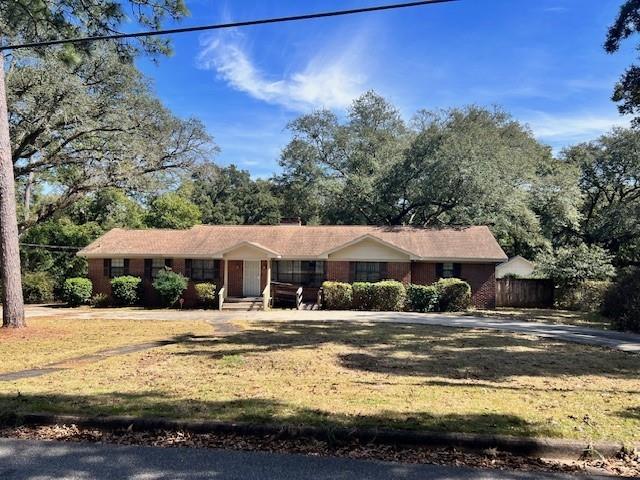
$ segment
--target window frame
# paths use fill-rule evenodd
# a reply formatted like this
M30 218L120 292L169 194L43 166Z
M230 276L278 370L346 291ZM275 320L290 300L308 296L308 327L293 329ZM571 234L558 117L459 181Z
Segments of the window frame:
M384 280L385 271L384 262L356 261L353 268L353 282L358 282L375 283Z
M217 281L219 278L219 262L215 259L190 259L190 269L189 276L190 280L199 282L212 281ZM211 268L206 267L206 262L211 262Z
M108 260L108 278L112 279L118 277L128 275L128 260L123 258L112 258Z
M286 283L309 287L320 287L323 282L326 278L326 262L323 260L288 260L276 260L272 261L271 276L271 281L274 282ZM282 271L284 269L289 271Z

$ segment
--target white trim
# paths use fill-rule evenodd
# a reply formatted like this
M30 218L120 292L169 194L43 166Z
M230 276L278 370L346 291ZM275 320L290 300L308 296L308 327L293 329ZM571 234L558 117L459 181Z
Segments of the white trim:
M339 246L323 252L321 255L329 257L328 256L339 251L368 239L409 256L409 260L419 259L414 253L397 246L387 241L381 239L371 234L365 234Z
M279 258L282 256L279 253L261 245L259 243L248 241L242 241L227 248L219 251L214 254L222 256L221 257L228 253L238 249L244 246L248 246L260 250L264 252L272 255L272 257Z

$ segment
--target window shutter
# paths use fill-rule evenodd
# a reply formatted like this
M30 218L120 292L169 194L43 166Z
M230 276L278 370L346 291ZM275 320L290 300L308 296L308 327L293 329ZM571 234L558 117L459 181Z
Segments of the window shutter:
M148 279L152 278L152 259L144 259L144 277Z
M110 277L111 265L111 259L104 259L103 262L103 275L106 277Z
M173 265L173 259L169 258L168 258L166 259L165 260L165 267L169 268L167 269L172 269Z
M185 262L185 275L187 278L191 278L192 274L192 259L186 259Z
M129 275L130 271L130 260L128 259L124 259L124 275Z
M453 276L456 278L461 278L461 264L459 263L454 263L453 266Z
M436 266L436 277L437 279L441 279L443 275L443 264L441 263L437 263Z
M350 271L349 274L349 283L353 283L356 279L356 262L349 262Z

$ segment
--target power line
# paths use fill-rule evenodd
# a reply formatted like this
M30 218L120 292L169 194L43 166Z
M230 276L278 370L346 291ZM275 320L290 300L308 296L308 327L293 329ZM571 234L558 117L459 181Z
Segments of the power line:
M42 244L28 243L24 243L20 242L19 245L23 247L43 248L53 250L67 250L78 251L83 247L68 246L56 245Z
M205 25L171 29L129 33L123 33L99 36L80 37L76 38L52 40L11 45L0 46L0 51L42 47L55 45L92 42L102 40L116 40L121 39L153 36L211 30L215 30L269 24L289 22L349 15L398 9L423 6L434 4L455 2L459 0L424 0L397 4L392 4L335 11L323 12L292 16L278 17L220 24Z

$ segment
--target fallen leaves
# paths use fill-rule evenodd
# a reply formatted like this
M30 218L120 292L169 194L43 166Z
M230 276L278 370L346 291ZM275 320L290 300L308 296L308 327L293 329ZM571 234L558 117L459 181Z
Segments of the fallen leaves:
M111 431L79 427L75 425L55 425L57 426L17 427L0 429L0 437L78 442L106 443L122 445L141 445L170 448L177 447L206 448L303 454L314 456L333 456L367 460L378 460L405 463L448 465L505 470L574 472L610 474L627 477L636 477L640 475L640 453L633 450L623 450L614 458L600 457L594 460L589 454L579 461L567 462L554 461L537 458L519 457L491 448L479 453L466 452L452 448L431 449L390 445L362 444L356 441L346 442L328 442L311 439L292 439L277 435L261 436L244 436L229 434L208 434L179 431L136 431L132 426L123 430Z

